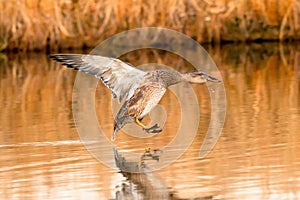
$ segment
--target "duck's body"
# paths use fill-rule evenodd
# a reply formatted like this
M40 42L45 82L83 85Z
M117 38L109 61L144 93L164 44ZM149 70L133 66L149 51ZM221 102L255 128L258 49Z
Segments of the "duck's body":
M145 130L148 132L159 132L162 130L156 125L147 129L148 128L139 121L157 105L169 86L176 84L183 81L186 81L194 83L202 83L209 81L219 82L219 80L201 71L194 71L186 73L182 73L172 70L163 69L148 71L142 71L132 66L117 59L93 55L63 54L58 54L49 56L57 61L62 62L67 66L93 75L100 79L107 87L111 89L115 98L118 98L120 103L124 98L125 101L115 118L114 123L114 130L112 138L114 140L117 132L125 125L134 121Z
M142 118L150 112L158 103L166 91L166 89L170 86L178 83L184 81L183 77L179 72L175 71L162 69L163 70L158 70L148 71L143 77L139 83L139 86L135 90L133 96L129 99L128 104L128 111L130 116L136 118Z

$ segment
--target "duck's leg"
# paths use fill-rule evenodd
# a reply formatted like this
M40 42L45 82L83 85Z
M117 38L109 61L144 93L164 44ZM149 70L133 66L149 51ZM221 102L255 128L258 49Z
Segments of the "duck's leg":
M157 125L159 124L156 124L149 128L145 128L147 127L137 118L136 117L135 121L138 125L142 127L143 129L144 130L148 133L158 133L162 131L162 129Z
M136 117L135 122L144 129L146 129L146 126L137 118Z

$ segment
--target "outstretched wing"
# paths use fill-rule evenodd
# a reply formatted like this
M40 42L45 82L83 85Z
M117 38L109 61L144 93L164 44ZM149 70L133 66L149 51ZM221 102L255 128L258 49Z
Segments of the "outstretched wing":
M49 57L64 64L62 65L93 75L102 81L104 85L111 89L115 98L116 96L120 103L124 98L129 99L133 94L138 85L139 80L147 73L134 67L120 60L115 58L105 57L97 55L70 54L54 54Z

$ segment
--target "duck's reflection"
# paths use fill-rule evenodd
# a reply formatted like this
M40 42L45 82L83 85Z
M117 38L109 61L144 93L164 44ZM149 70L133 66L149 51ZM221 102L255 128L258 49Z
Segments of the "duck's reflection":
M125 157L120 154L119 154L118 150L114 147L113 149L116 166L122 171L120 172L125 172L136 173L140 171L139 162L133 161L127 161Z
M123 183L116 187L118 190L116 193L116 199L137 199L136 196L139 199L169 199L171 195L163 181L152 171L148 167L146 161L151 161L159 162L159 157L162 152L158 149L153 150L149 149L145 149L145 152L141 155L139 160L133 161L128 161L114 146L113 150L116 164L123 176L127 178L127 183Z
M127 200L138 199L138 195L136 191L133 189L134 187L133 183L129 183L131 182L127 183L122 183L121 185L117 185L116 187L117 191L116 192L116 196L115 200Z
M158 162L160 158L162 152L160 149L156 149L152 150L149 148L145 149L145 152L141 155L139 160L137 161L127 161L123 154L122 156L115 147L113 147L114 156L116 164L116 166L122 171L120 172L137 173L142 173L147 172L147 173L151 171L147 166L145 162L151 160L156 161Z
M150 199L166 199L179 200L171 189L167 187L162 179L153 171L148 167L147 162L152 162L150 161L158 162L160 161L160 157L163 152L159 149L155 149L151 150L150 148L145 149L145 152L141 155L139 160L133 161L129 161L122 155L118 149L114 147L113 149L115 160L116 165L119 169L121 174L126 178L126 181L116 186L115 200ZM210 195L209 197L196 198L199 199L213 199Z
M158 149L151 150L151 148L147 148L147 150L146 148L144 154L142 154L141 159L142 163L145 160L156 160L158 163L160 156L160 155L162 152L162 150Z

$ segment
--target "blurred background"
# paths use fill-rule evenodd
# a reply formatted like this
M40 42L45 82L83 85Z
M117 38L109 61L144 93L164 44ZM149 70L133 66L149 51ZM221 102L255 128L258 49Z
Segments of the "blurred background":
M100 1L92 0L85 1L69 0L12 0L12 1L0 1L0 50L36 50L49 49L72 48L93 47L113 34L126 30L141 27L151 26L169 28L183 33L202 43L211 43L257 41L291 41L300 39L300 2L296 0L181 0L154 0L150 1L136 0L113 1L107 0Z
M298 132L300 127L300 2L296 0L164 0L143 1L139 0L110 1L42 0L13 0L0 2L0 157L0 199L260 199L300 199L300 136ZM165 168L154 172L149 171L139 174L124 173L121 168L117 170L110 169L92 156L82 144L76 130L72 112L72 91L77 71L67 70L48 58L49 53L88 53L99 43L113 35L129 29L149 26L168 28L184 33L203 45L217 65L222 75L227 97L227 117L221 137L212 152L203 159L199 159L199 150L210 122L210 97L205 85L191 85L197 94L201 116L197 135L192 144L178 160ZM163 133L142 141L120 132L115 144L119 149L146 154L151 162L158 162L156 153L144 148L159 149L172 140L180 123L180 111L178 101L172 92L168 91L160 103L166 109L168 116ZM167 65L182 72L194 69L190 64L175 54L153 49L146 49L127 53L120 58L136 66L151 62ZM98 83L95 99L97 116L101 126L109 138L113 127L113 119L111 107L111 91ZM125 160L112 159L118 167ZM103 154L112 154L103 150ZM138 166L138 162L130 162Z

